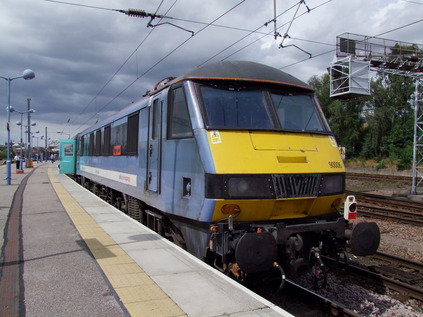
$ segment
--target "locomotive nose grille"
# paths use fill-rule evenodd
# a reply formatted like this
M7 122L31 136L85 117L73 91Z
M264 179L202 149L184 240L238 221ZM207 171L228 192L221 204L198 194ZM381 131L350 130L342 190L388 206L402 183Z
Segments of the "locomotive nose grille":
M308 174L306 175L272 175L273 182L275 190L276 198L288 198L305 197L309 197L318 196L319 189L320 183L320 174Z

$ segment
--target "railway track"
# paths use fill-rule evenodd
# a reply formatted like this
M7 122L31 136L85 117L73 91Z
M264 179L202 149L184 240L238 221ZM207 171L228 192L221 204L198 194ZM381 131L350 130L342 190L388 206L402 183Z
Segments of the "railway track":
M297 298L301 298L306 304L310 303L309 311L305 313L305 308L303 307L301 308L299 313L304 316L341 316L358 317L362 317L362 315L356 313L342 305L323 296L292 281L287 278L285 287L288 292ZM296 316L297 312L291 312Z
M385 175L379 174L369 174L363 173L347 172L346 175L346 179L349 180L357 181L372 182L381 183L379 182L392 183L399 183L404 185L409 186L412 184L412 177L410 176Z
M374 271L377 273L392 277L393 278L411 285L418 285L423 289L423 263L421 262L412 260L381 252L377 252L377 253L369 257L369 261L373 262L378 265L374 267Z
M392 255L379 252L373 256L358 258L358 260L365 259L365 263L352 261L347 266L342 262L337 262L333 259L324 257L324 261L328 264L328 273L338 277L334 278L344 282L340 285L351 284L360 286L380 294L386 294L401 301L405 301L412 299L423 303L423 263L399 257ZM282 293L286 293L296 299L301 299L303 304L296 304L302 306L298 311L294 311L283 305L280 306L295 315L300 314L307 316L362 316L363 311L358 304L357 299L352 297L352 303L341 304L345 300L341 298L341 302L326 297L324 289L316 291L311 290L291 280L287 279ZM343 287L338 290L346 293L347 298L349 291ZM273 298L266 298L278 305L277 299ZM329 287L335 291L339 286L333 285ZM334 298L338 298L335 294Z
M364 280L367 285L371 282L377 286L381 286L381 289L388 289L397 293L399 298L402 300L413 298L423 302L423 263L380 252L377 252L375 255L357 259L348 263L348 267L344 262L336 262L336 260L331 258L324 258L325 262L332 268L338 269L342 268L347 275L351 274L359 279L362 284Z
M407 259L384 253L379 252L373 256L364 257L366 264L351 261L347 267L342 263L337 262L333 259L328 258L324 258L325 263L330 264L328 267L330 274L341 275L343 280L352 284L357 283L376 290L382 294L387 292L391 296L403 301L410 299L417 300L423 302L423 263ZM309 311L308 315L319 316L363 316L359 313L354 312L351 308L331 299L321 295L292 281L287 278L283 292L288 293L296 298L300 298L304 303L300 312L303 313ZM299 312L291 311L294 315ZM274 299L268 299L276 303Z
M359 214L364 216L383 219L389 219L403 223L408 224L419 226L423 226L423 215L417 215L405 212L395 211L387 211L383 208L367 207L361 207L358 211Z
M371 280L375 283L379 283L385 287L399 294L402 299L413 298L423 302L423 263L402 258L395 256L379 252L373 256L373 258L365 261L381 261L386 264L372 265L368 266L353 262L349 263L348 271L360 277L364 277Z

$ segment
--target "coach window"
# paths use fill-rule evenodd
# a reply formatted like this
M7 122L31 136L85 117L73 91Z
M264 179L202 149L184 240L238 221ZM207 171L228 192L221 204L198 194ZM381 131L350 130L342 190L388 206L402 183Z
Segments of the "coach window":
M127 117L124 117L112 123L111 128L111 140L112 154L115 156L124 155L126 154L127 144Z
M78 155L81 156L85 155L84 154L84 137L82 136L80 137L79 138L78 151Z
M137 155L138 153L138 143L139 121L139 114L138 112L134 114L133 114L128 117L127 130L127 149L126 151L127 155Z
M111 153L111 126L109 125L105 127L104 128L103 138L102 147L102 152L103 156L109 156Z
M184 90L182 86L172 89L170 96L170 105L168 121L168 138L185 138L193 136L186 100Z
M96 156L100 156L101 154L101 137L102 135L101 130L97 130L95 134L95 154Z
M64 156L73 156L73 144L66 144L64 147Z
M83 148L83 154L84 156L88 156L89 154L89 149L90 141L89 134L85 134L87 135L84 135Z
M95 152L95 142L94 133L95 132L91 133L89 137L90 139L89 154L87 155L92 156L93 156Z

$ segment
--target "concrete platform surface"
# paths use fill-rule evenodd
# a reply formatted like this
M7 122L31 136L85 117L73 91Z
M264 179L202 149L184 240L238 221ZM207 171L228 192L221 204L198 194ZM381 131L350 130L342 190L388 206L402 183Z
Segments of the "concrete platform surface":
M26 316L238 316L287 316L291 315L232 280L103 201L64 175L58 174L57 164L45 163L34 168L31 174L12 174L12 185L0 184L0 214L4 236L13 234L11 219L19 214L11 208L19 198L18 191L19 185L24 185L20 218L20 234L18 224L17 235L21 237L19 254L20 260L9 261L5 246L14 238L7 238L3 241L1 268L2 273L13 267L20 273L8 285L18 284L15 299L0 296L0 314L10 311L10 307L17 307L18 315L24 312ZM1 286L10 274L1 274L0 290L10 290ZM0 166L0 176L4 177L5 169Z

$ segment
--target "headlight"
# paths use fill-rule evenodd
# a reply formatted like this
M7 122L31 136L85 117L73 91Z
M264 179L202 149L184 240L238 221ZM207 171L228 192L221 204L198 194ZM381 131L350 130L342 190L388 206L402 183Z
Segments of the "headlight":
M250 177L233 177L228 180L228 193L230 197L251 198L270 198L272 194L270 185L268 177L256 177L252 176Z
M321 185L319 193L319 195L323 196L326 195L333 195L343 193L345 192L345 174L323 174L321 177Z
M279 174L275 175L239 174L226 174L222 175L210 174L205 174L205 194L206 198L217 199L263 199L288 198L311 197L341 194L345 192L345 173L337 174Z
M245 199L268 199L274 197L272 186L271 175L236 175L232 174L220 175L206 174L206 183L205 181L206 189L206 198L223 199L234 199L238 198Z

